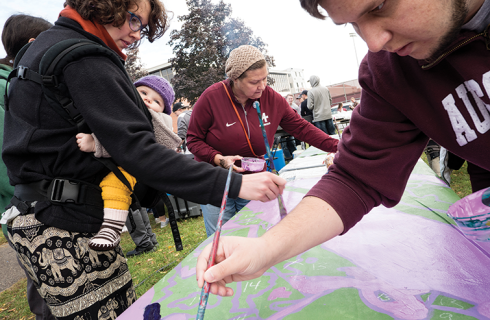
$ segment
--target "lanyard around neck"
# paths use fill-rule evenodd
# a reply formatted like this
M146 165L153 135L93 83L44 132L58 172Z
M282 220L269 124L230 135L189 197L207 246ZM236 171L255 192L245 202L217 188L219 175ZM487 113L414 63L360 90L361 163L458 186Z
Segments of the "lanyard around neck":
M259 156L257 156L252 147L250 140L248 136L245 128L240 116L239 115L236 107L229 93L225 84L221 80L221 83L225 89L226 92L232 105L237 116L242 127L246 138L249 146L251 150L255 157L259 158Z

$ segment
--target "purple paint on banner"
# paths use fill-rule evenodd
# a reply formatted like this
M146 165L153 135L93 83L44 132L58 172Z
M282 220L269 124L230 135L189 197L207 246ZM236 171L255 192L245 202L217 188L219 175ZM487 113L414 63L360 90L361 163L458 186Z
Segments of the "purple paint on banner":
M488 270L490 263L490 243L474 243L465 238L455 227L438 220L401 212L383 207L376 208L348 233L327 242L287 261L282 266L272 267L260 278L236 284L235 296L231 298L217 298L217 303L207 308L216 308L213 313L220 314L219 319L263 319L259 312L265 308L275 312L266 319L279 320L297 313L320 298L324 298L334 291L343 288L354 288L362 302L371 309L398 319L429 319L435 310L481 319L490 317L490 278ZM239 213L222 228L231 233L248 228L248 236L255 237L262 230L274 225L279 221L277 200L266 203L252 201L247 206L255 215L246 210ZM153 293L160 297L163 292L165 297L157 300L166 308L177 308L167 312L194 312L199 300L199 293L193 288L177 293L176 282L185 287L190 280L183 282L181 278L189 277L196 272L186 263L175 268L175 274L167 280L160 292ZM426 188L428 184L440 189L446 186L436 177L428 175L411 175L406 192L407 196L424 203L424 198L430 198L428 203L439 203L438 208L431 210L445 217L444 205L447 201L444 195L437 196L437 189L422 196L418 188ZM336 268L346 276L318 272L310 273L317 263L329 263L322 260L325 249L349 261L348 266ZM319 179L306 179L288 183L288 190L285 194L287 208L293 208L304 195L299 188L310 189ZM163 319L179 320L193 319L195 314L175 313ZM403 204L421 210L430 210L421 204L411 202ZM142 313L134 313L124 319L141 319ZM172 302L171 294L179 294L178 300ZM195 258L204 247L204 243L194 253ZM476 307L460 306L460 301ZM357 297L355 291L349 290L349 295ZM134 304L139 304L146 294ZM205 240L208 244L212 239Z
M164 320L185 320L194 318L194 317L188 314L184 314L178 313L180 314L174 314L167 316L161 319Z
M191 268L188 267L190 266L186 266L182 268L180 272L180 275L182 279L185 279L196 274L196 269L195 267Z
M414 290L397 288L386 282L376 279L372 275L361 269L356 267L341 268L351 277L319 276L308 277L304 276L295 276L291 277L291 285L305 295L311 295L326 294L341 288L352 287L359 290L361 298L371 309L393 314L395 318L406 319L423 319L427 317L428 313L428 309L416 296L427 292L424 290ZM384 296L380 296L379 292L383 292Z
M164 300L168 297L170 297L173 293L170 289L177 285L177 283L175 280L177 276L177 269L175 273L170 278L169 276L168 280L166 275L162 281L166 281L164 280L167 279L168 285L167 285L161 289L161 293L162 291L164 293L162 297L157 300L159 302L163 301ZM180 263L179 265L174 269L180 268Z
M120 316L125 318L128 319L142 319L144 314L145 308L147 305L151 304L154 296L154 287L152 287L144 294L139 298L137 300L137 307L132 307L125 310Z
M273 290L267 299L268 300L270 301L281 298L289 298L292 292L287 290L285 287L280 287Z
M457 297L464 298L475 304L479 304L478 309L485 317L490 317L487 309L490 298L490 280L488 268L490 259L482 254L478 247L455 230L453 226L407 214L401 213L396 214L383 207L378 207L375 214L366 215L363 219L355 228L356 232L351 232L341 237L335 238L321 245L322 247L348 259L353 263L364 270L369 270L381 283L389 283L395 288L404 288L424 292L435 290ZM406 239L410 239L411 250L399 250L406 246ZM429 235L422 237L413 237L414 233ZM357 248L358 243L363 243L362 251ZM338 281L350 281L347 277ZM385 249L379 251L380 246ZM465 266L463 273L461 266Z

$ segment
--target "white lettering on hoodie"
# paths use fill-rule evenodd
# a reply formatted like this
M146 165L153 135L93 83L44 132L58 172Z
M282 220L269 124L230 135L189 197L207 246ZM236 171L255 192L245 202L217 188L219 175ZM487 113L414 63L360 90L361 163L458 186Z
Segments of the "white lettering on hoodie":
M466 81L455 89L458 96L463 102L474 124L477 131L481 134L483 134L490 130L490 105L485 103L481 98L485 95L484 94L480 86L474 79ZM447 112L456 136L456 140L460 146L463 146L477 138L476 132L468 124L461 113L457 108L454 97L451 93L443 99L442 104ZM482 82L487 95L490 96L490 71L484 74L482 78ZM483 121L480 117L468 97L468 92L470 92L483 119Z

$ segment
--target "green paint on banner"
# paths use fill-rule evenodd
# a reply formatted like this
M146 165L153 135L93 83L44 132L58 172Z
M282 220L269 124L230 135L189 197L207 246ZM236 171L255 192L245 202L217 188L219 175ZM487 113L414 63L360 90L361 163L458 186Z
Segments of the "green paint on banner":
M463 301L447 297L443 295L439 295L435 300L432 305L436 305L445 307L449 307L459 309L466 310L471 308L475 306L473 305Z
M374 319L378 320L393 319L393 318L385 314L373 310L366 306L359 296L358 290L353 288L342 288L344 289L339 289L329 294L325 295L310 303L298 312L289 315L283 318L283 320L298 320L311 319L334 320L342 319L343 320Z
M433 315L430 320L435 319L441 319L460 320L469 320L474 319L472 320L477 320L477 318L470 316L460 314L448 311L436 310L434 310Z
M267 229L262 226L260 226L257 232L257 237L261 237L262 235L266 233Z
M232 236L247 237L249 232L249 229L251 228L246 227L239 229L234 229L230 231L232 232L226 233L226 236ZM197 260L196 261L197 263Z
M423 301L426 302L427 302L431 294L432 293L426 293L428 294L424 294L420 296Z
M450 205L459 200L460 199L451 189L441 186L435 186L424 181L410 180L399 204L394 207L397 210L405 213L422 217L447 224L455 224L453 220L448 217L446 213ZM424 210L423 207L431 208L433 210Z
M285 190L291 192L295 192L303 194L309 193L310 189L303 188L291 186L286 186Z

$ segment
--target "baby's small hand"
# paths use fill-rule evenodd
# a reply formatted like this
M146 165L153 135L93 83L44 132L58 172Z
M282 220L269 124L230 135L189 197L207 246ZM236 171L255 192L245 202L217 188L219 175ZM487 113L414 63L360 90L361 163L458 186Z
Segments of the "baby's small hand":
M95 142L93 137L89 134L82 133L78 133L76 136L78 146L81 151L88 152L95 152Z

